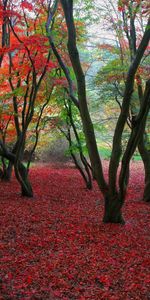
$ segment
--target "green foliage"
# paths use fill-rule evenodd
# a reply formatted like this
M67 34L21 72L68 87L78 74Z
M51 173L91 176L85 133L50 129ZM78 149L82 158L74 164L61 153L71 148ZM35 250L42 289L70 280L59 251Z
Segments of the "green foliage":
M101 147L103 146L99 147L99 152L102 158L107 160L108 159L110 158L111 154L111 148L105 147Z
M104 66L101 68L97 74L95 81L96 84L99 85L104 82L121 82L124 78L123 79L124 74L126 74L128 69L128 65L127 64L123 65L121 60L118 58L117 58L110 61Z
M96 7L97 2L96 0L90 1L92 0L75 0L75 11L74 9L75 19L80 17L80 20L84 21L87 26L92 24L93 23L95 24L99 19L99 17L96 13L95 7ZM82 13L85 12L87 13Z

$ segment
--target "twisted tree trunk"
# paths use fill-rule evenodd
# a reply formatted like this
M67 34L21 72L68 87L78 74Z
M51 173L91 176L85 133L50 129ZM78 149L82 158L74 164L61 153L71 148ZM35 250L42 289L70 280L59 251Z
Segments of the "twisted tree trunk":
M22 195L23 196L29 197L33 197L33 192L32 187L29 180L28 175L27 169L26 168L20 160L18 160L17 165L15 164L16 160L16 155L8 151L1 141L0 142L0 148L1 146L0 155L3 157L7 159L14 165L15 173L17 179L21 187Z

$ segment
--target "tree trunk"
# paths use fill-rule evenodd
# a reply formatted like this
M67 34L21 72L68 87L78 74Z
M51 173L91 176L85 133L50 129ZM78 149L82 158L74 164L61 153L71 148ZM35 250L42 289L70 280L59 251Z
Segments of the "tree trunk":
M14 165L15 173L16 177L19 182L21 186L22 196L29 197L33 197L33 192L32 187L29 180L28 175L27 169L25 167L22 163L18 162L16 162L18 163Z
M80 112L81 117L87 146L91 163L95 177L104 196L108 188L107 184L105 180L102 165L101 159L100 159L96 141L93 124L90 115L87 102L86 89L85 76L81 64L77 47L76 42L76 31L74 23L73 12L73 1L71 0L69 1L61 0L61 2L64 12L67 26L68 30L68 45L67 43L69 55L77 82L78 95Z
M148 179L147 177L147 182L146 180L145 185L143 199L145 202L150 202L150 175Z
M15 151L14 168L16 177L21 186L22 196L29 197L33 197L33 192L32 187L29 180L28 175L28 169L23 165L22 161L24 153L25 143L25 132L26 134L25 130L24 132L19 134L17 142L15 146L14 153Z
M9 161L8 165L5 169L1 178L3 182L4 181L9 182L11 179L12 171L13 167L13 163Z
M145 145L144 136L142 135L138 145L138 148L144 164L145 176L145 183L143 199L144 201L149 202L150 200L150 154Z
M110 195L107 195L105 199L105 205L103 221L105 223L116 223L125 224L125 222L123 218L121 209L122 207L121 203L124 202L124 199L119 199L119 197L116 193L115 197L112 198Z
M15 174L18 181L21 187L22 195L23 196L29 197L33 197L33 192L32 187L29 180L28 175L27 169L25 167L21 161L16 160L16 155L11 152L10 153L2 142L0 139L0 141L1 150L0 155L3 157L7 159L13 164L14 164Z

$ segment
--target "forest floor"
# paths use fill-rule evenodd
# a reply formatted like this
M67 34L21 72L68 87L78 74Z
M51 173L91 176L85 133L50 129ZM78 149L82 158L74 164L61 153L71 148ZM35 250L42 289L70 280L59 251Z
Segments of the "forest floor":
M142 163L132 163L131 178L126 202L123 209L123 214L126 221L126 225L102 224L103 210L103 199L95 182L93 191L87 191L77 170L70 165L66 167L59 165L38 165L31 169L31 179L34 190L34 199L28 199L20 197L20 190L15 178L9 183L0 183L0 300L39 300L82 300L86 299L93 300L146 300L150 299L150 275L149 271L150 253L150 242L149 238L150 228L150 204L142 202L143 185L144 181ZM104 167L107 171L107 161Z

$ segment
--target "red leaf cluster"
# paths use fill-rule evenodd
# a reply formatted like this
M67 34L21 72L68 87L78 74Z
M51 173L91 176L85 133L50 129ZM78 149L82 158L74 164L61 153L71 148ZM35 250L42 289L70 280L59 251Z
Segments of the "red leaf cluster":
M28 300L32 299L53 300L83 300L87 299L92 300L125 300L129 299L144 300L150 299L149 287L150 281L148 268L150 251L149 238L149 226L150 208L148 204L142 202L143 177L141 163L134 165L128 192L128 198L124 208L124 213L127 225L102 224L103 200L96 183L93 191L87 191L76 169L70 168L56 169L49 165L35 168L31 170L31 178L35 192L34 200L21 198L18 185L14 177L11 183L1 183L0 206L0 218L1 222L0 233L0 260L1 264L0 273L0 299Z

